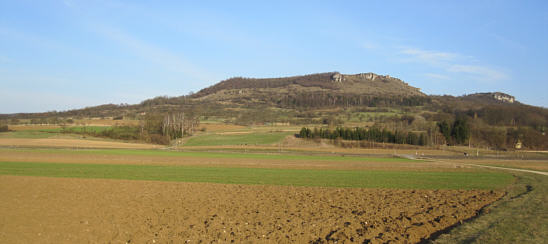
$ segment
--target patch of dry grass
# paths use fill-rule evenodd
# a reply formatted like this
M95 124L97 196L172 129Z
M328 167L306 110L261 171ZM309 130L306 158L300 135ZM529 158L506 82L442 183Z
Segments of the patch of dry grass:
M433 243L545 243L548 238L548 177L541 175L526 173L514 173L518 180L507 189L508 194L501 200L489 207L485 209L480 217L470 222L456 228L447 234L442 235Z

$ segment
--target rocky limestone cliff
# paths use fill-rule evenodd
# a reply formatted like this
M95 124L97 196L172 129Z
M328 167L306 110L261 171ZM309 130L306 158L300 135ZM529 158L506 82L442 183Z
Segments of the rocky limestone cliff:
M356 91L359 93L365 92L366 93L371 92L375 90L385 90L384 92L392 93L386 89L393 89L392 92L401 93L404 95L424 95L420 90L420 88L413 87L408 84L400 79L392 77L389 75L379 75L371 72L367 73L363 73L347 75L336 72L332 75L332 81L336 83L340 83L340 88L343 90L349 90L346 92L351 92ZM406 89L408 93L405 94ZM358 90L351 90L356 89Z
M482 99L482 100L498 102L505 103L513 103L517 102L515 98L515 97L505 93L499 92L489 92L485 93L479 93L471 94L463 97L465 98Z

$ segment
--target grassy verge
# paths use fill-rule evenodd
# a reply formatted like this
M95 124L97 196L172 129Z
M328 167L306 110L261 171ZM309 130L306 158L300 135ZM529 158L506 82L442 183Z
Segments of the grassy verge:
M260 133L238 134L207 134L194 137L190 138L183 146L209 146L232 145L262 145L273 144L279 142L292 133L288 132L274 132L272 133Z
M38 163L22 162L0 162L0 175L44 176L54 177L90 178L171 181L196 182L204 182L230 184L284 185L301 186L346 187L375 188L420 189L496 189L504 187L512 182L513 178L510 174L498 172L416 172L394 171L307 170L287 169L237 168L199 167L179 166L124 165Z
M441 236L433 243L545 243L548 238L548 177L541 175L525 173L515 173L517 181L507 189L508 193L503 199L486 209L482 215L470 222L456 228L447 234Z
M5 148L0 150L0 154L3 151L7 152L12 151L27 152L32 153L32 152L52 154L83 154L106 155L129 155L152 156L192 157L213 158L232 158L236 159L241 158L267 160L292 160L335 161L351 161L374 162L399 162L420 163L424 161L402 158L363 157L351 156L330 156L308 155L280 154L239 153L219 152L189 151L191 152L183 151L149 150L114 149L82 149L78 150L66 149L9 149Z

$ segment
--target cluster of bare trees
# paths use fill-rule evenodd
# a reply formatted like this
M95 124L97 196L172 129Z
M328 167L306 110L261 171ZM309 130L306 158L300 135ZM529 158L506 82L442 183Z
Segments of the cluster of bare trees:
M196 117L189 114L185 117L185 112L175 112L173 113L169 113L164 115L162 126L162 134L167 137L171 139L175 139L184 137L186 135L192 135L199 126L199 119Z
M192 135L199 127L199 117L190 111L189 112L179 111L170 111L172 112L156 113L147 113L145 117L141 120L140 129L140 138L148 142L160 144L169 144L170 140L181 138L188 135Z

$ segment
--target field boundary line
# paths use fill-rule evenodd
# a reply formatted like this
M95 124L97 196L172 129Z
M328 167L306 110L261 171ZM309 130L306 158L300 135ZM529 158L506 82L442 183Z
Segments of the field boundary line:
M497 169L507 170L523 172L532 173L548 176L548 172L537 171L533 170L523 169L510 168L504 167L494 166L490 166L474 164L463 164L463 165L479 167Z
M459 164L464 166L468 166L486 168L515 171L521 172L532 173L548 176L548 172L539 171L526 169L521 169L504 167L496 166L491 166L475 164L464 163L454 162L450 162L442 160L438 160L430 158L421 158L424 160L436 162L439 162L453 164Z

